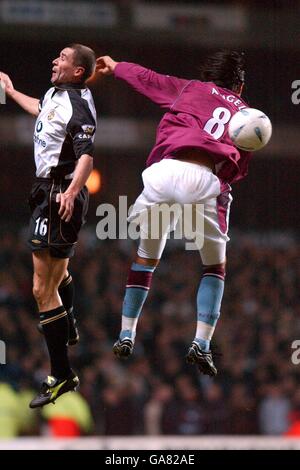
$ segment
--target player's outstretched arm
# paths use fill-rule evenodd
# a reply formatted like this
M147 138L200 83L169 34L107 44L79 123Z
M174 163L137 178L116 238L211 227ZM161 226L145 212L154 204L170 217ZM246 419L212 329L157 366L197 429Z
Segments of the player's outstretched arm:
M19 105L27 112L35 116L39 115L39 100L35 98L30 97L14 89L13 83L8 75L0 71L0 77L1 85L4 89L7 96L8 96L12 99Z
M114 74L116 78L122 79L130 85L133 89L147 97L152 101L164 108L170 108L185 86L189 82L187 80L167 75L160 74L154 71L133 63L123 62L116 62L109 56L102 56L97 59L96 64L96 72L102 76Z

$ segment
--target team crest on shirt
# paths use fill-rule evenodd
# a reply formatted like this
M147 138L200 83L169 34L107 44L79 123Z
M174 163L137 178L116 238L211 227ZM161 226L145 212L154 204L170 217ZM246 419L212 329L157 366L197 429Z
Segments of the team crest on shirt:
M50 111L47 117L48 121L50 121L54 118L55 114L55 109L54 109L50 110Z

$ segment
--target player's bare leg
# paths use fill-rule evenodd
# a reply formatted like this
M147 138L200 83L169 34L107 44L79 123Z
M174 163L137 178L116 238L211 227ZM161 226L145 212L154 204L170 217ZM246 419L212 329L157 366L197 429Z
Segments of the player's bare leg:
M34 271L33 282L33 294L36 300L40 312L50 310L62 306L62 302L58 292L58 287L63 279L67 270L69 259L62 258L64 259L50 257L49 250L43 250L32 253Z

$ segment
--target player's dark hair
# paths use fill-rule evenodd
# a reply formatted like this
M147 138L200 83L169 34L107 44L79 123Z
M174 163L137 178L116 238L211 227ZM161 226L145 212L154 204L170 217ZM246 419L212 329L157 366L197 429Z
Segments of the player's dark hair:
M82 76L82 81L85 82L94 73L96 61L96 56L94 51L90 48L81 44L73 43L65 47L73 49L74 53L73 57L73 61L74 65L83 67L85 70Z
M208 57L200 68L200 80L208 82L213 82L218 86L233 90L239 87L244 81L245 76L244 65L244 53L235 51L225 50L221 50Z

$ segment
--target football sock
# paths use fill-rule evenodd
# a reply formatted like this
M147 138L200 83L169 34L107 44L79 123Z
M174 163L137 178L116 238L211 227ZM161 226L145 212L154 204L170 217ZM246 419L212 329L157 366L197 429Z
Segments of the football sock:
M224 289L225 269L218 267L204 267L203 276L199 286L197 297L197 326L196 335L194 340L200 347L205 352L209 351L210 347L210 342L214 332L220 314L220 310Z
M59 294L61 298L64 307L65 307L70 324L74 323L73 303L74 301L74 285L73 280L71 274L68 274L68 277L63 280L60 285L58 289Z
M40 322L42 325L49 353L51 366L51 375L52 375L59 379L66 378L71 373L71 369L68 357L67 349L68 333L68 323L67 314L64 306L60 306L56 308L45 312L40 312Z
M128 336L133 342L135 338L137 322L151 285L152 276L155 269L155 266L146 266L135 263L133 263L129 272L126 287L125 297L124 298L122 312L122 326L120 336L121 340Z

